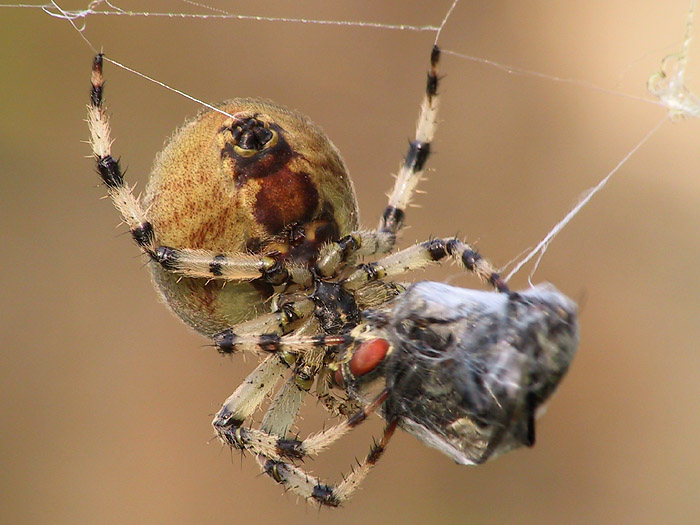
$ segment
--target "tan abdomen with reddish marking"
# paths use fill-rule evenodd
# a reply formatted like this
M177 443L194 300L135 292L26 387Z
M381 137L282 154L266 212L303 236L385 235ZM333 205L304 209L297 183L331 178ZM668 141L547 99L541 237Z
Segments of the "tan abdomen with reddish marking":
M144 204L160 244L174 248L204 249L223 254L279 252L279 257L311 264L323 242L336 239L357 229L358 215L355 194L345 166L336 148L319 128L300 114L259 99L234 99L218 107L230 116L211 110L202 112L179 129L156 159L147 188ZM175 276L151 263L154 280L166 302L177 315L200 332L211 335L267 310L269 306L261 304L272 294L272 287L263 283L223 283Z

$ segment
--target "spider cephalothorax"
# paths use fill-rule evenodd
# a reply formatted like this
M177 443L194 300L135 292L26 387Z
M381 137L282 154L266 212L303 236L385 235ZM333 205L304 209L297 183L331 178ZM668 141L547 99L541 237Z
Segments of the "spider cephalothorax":
M321 504L336 506L346 500L378 459L398 425L462 463L480 463L513 448L534 443L534 417L567 370L577 344L576 305L549 286L513 294L495 270L468 245L457 239L433 239L394 253L397 235L403 224L405 212L428 159L436 124L439 79L436 71L441 51L432 49L426 90L415 135L379 224L375 230L359 230L355 192L339 152L320 129L298 113L259 99L234 99L200 113L177 130L155 162L143 200L134 197L111 153L110 127L102 103L102 54L94 58L89 120L92 147L99 172L134 239L148 257L155 286L174 313L213 342L220 352L254 351L266 357L225 402L212 423L218 436L227 445L254 453L264 472L293 492ZM376 410L387 420L386 431L362 464L337 485L326 485L297 466L297 461L320 452ZM407 287L386 279L450 258L488 282L496 291L480 292L427 282ZM345 417L342 423L302 440L287 437L305 396L311 390L333 414ZM274 396L259 428L245 425L284 374L288 378ZM358 257L379 257L375 262L357 264Z

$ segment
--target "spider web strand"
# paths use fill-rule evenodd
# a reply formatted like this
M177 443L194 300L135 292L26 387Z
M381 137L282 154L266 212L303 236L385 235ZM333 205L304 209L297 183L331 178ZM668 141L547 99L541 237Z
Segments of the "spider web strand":
M584 195L579 201L567 214L564 218L553 227L550 231L537 245L532 251L517 264L504 280L507 282L526 264L540 251L543 256L549 244L594 196L605 187L614 174L654 135L660 127L670 117L666 116L656 124L622 159L596 186L586 191Z
M4 7L31 7L40 8L51 16L72 20L79 19L85 19L89 16L99 15L106 16L151 17L178 19L217 19L262 22L276 22L354 27L391 30L425 32L438 32L440 27L433 25L388 24L377 22L371 22L344 20L331 20L281 17L271 17L231 13L216 9L214 13L157 12L122 10L108 4L111 9L97 9L103 2L99 1L90 3L85 10L66 10L58 8L55 3L36 5L28 5L24 4ZM210 9L214 9L202 4L189 2L193 5Z

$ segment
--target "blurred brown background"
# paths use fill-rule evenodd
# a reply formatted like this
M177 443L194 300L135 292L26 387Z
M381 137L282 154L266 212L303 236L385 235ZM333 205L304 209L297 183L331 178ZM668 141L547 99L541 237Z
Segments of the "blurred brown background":
M625 523L696 522L700 513L700 211L700 121L667 122L553 243L533 280L548 280L582 303L582 340L577 360L538 427L538 445L478 468L461 467L402 432L397 435L376 470L343 510L317 512L260 475L251 456L241 460L211 441L210 417L251 368L254 360L223 359L158 303L142 261L99 186L85 141L91 52L70 24L33 9L0 9L1 131L2 351L0 359L1 522L10 523L382 523ZM437 235L461 234L502 265L542 238L587 188L599 182L666 113L659 106L550 80L509 73L445 55L442 120L419 208L410 211L402 245ZM261 95L301 110L322 125L342 151L353 175L366 226L374 226L415 122L433 33L263 22L93 16L87 19L86 36L114 59L209 102L241 95ZM446 26L440 43L444 48L559 77L573 78L644 98L646 78L683 41L688 1L627 0L616 2L462 2ZM199 107L185 99L107 63L107 102L113 116L114 150L128 169L127 178L143 187L153 158L167 136ZM224 8L242 14L438 25L450 2L366 2L231 3ZM382 426L376 418L307 466L332 480L365 452ZM414 276L480 286L454 267ZM301 429L305 433L330 422L311 399ZM700 92L700 45L692 48L688 84ZM206 12L183 3L148 2L148 10ZM520 273L515 287L526 285L527 270ZM142 9L137 2L119 7Z

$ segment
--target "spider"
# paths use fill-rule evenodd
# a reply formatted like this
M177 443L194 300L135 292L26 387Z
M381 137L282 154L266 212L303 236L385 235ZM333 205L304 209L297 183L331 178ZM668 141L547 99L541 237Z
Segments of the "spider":
M359 230L355 190L339 153L324 133L304 116L265 100L237 98L203 111L179 128L156 159L143 199L134 196L112 154L109 121L103 105L103 54L94 57L88 121L97 170L137 245L148 258L154 285L170 309L192 328L211 339L221 354L249 351L263 355L259 365L224 403L212 422L217 436L231 448L252 452L265 473L297 495L325 506L337 506L346 501L380 458L397 426L463 464L479 464L520 445L533 445L535 414L558 384L572 360L577 343L576 305L548 284L517 293L511 291L493 267L470 246L456 238L434 238L399 251L394 250L407 207L424 170L436 128L440 49L434 46L416 132L378 225L375 230ZM305 457L316 455L376 411L387 421L384 433L357 468L335 485L324 483L298 466ZM495 291L474 291L428 281L406 286L387 279L450 258L489 283ZM288 436L305 396L311 392L341 423L301 440ZM258 428L246 423L269 396L271 402ZM358 263L358 259L376 257L376 262ZM273 397L280 376L286 378Z

